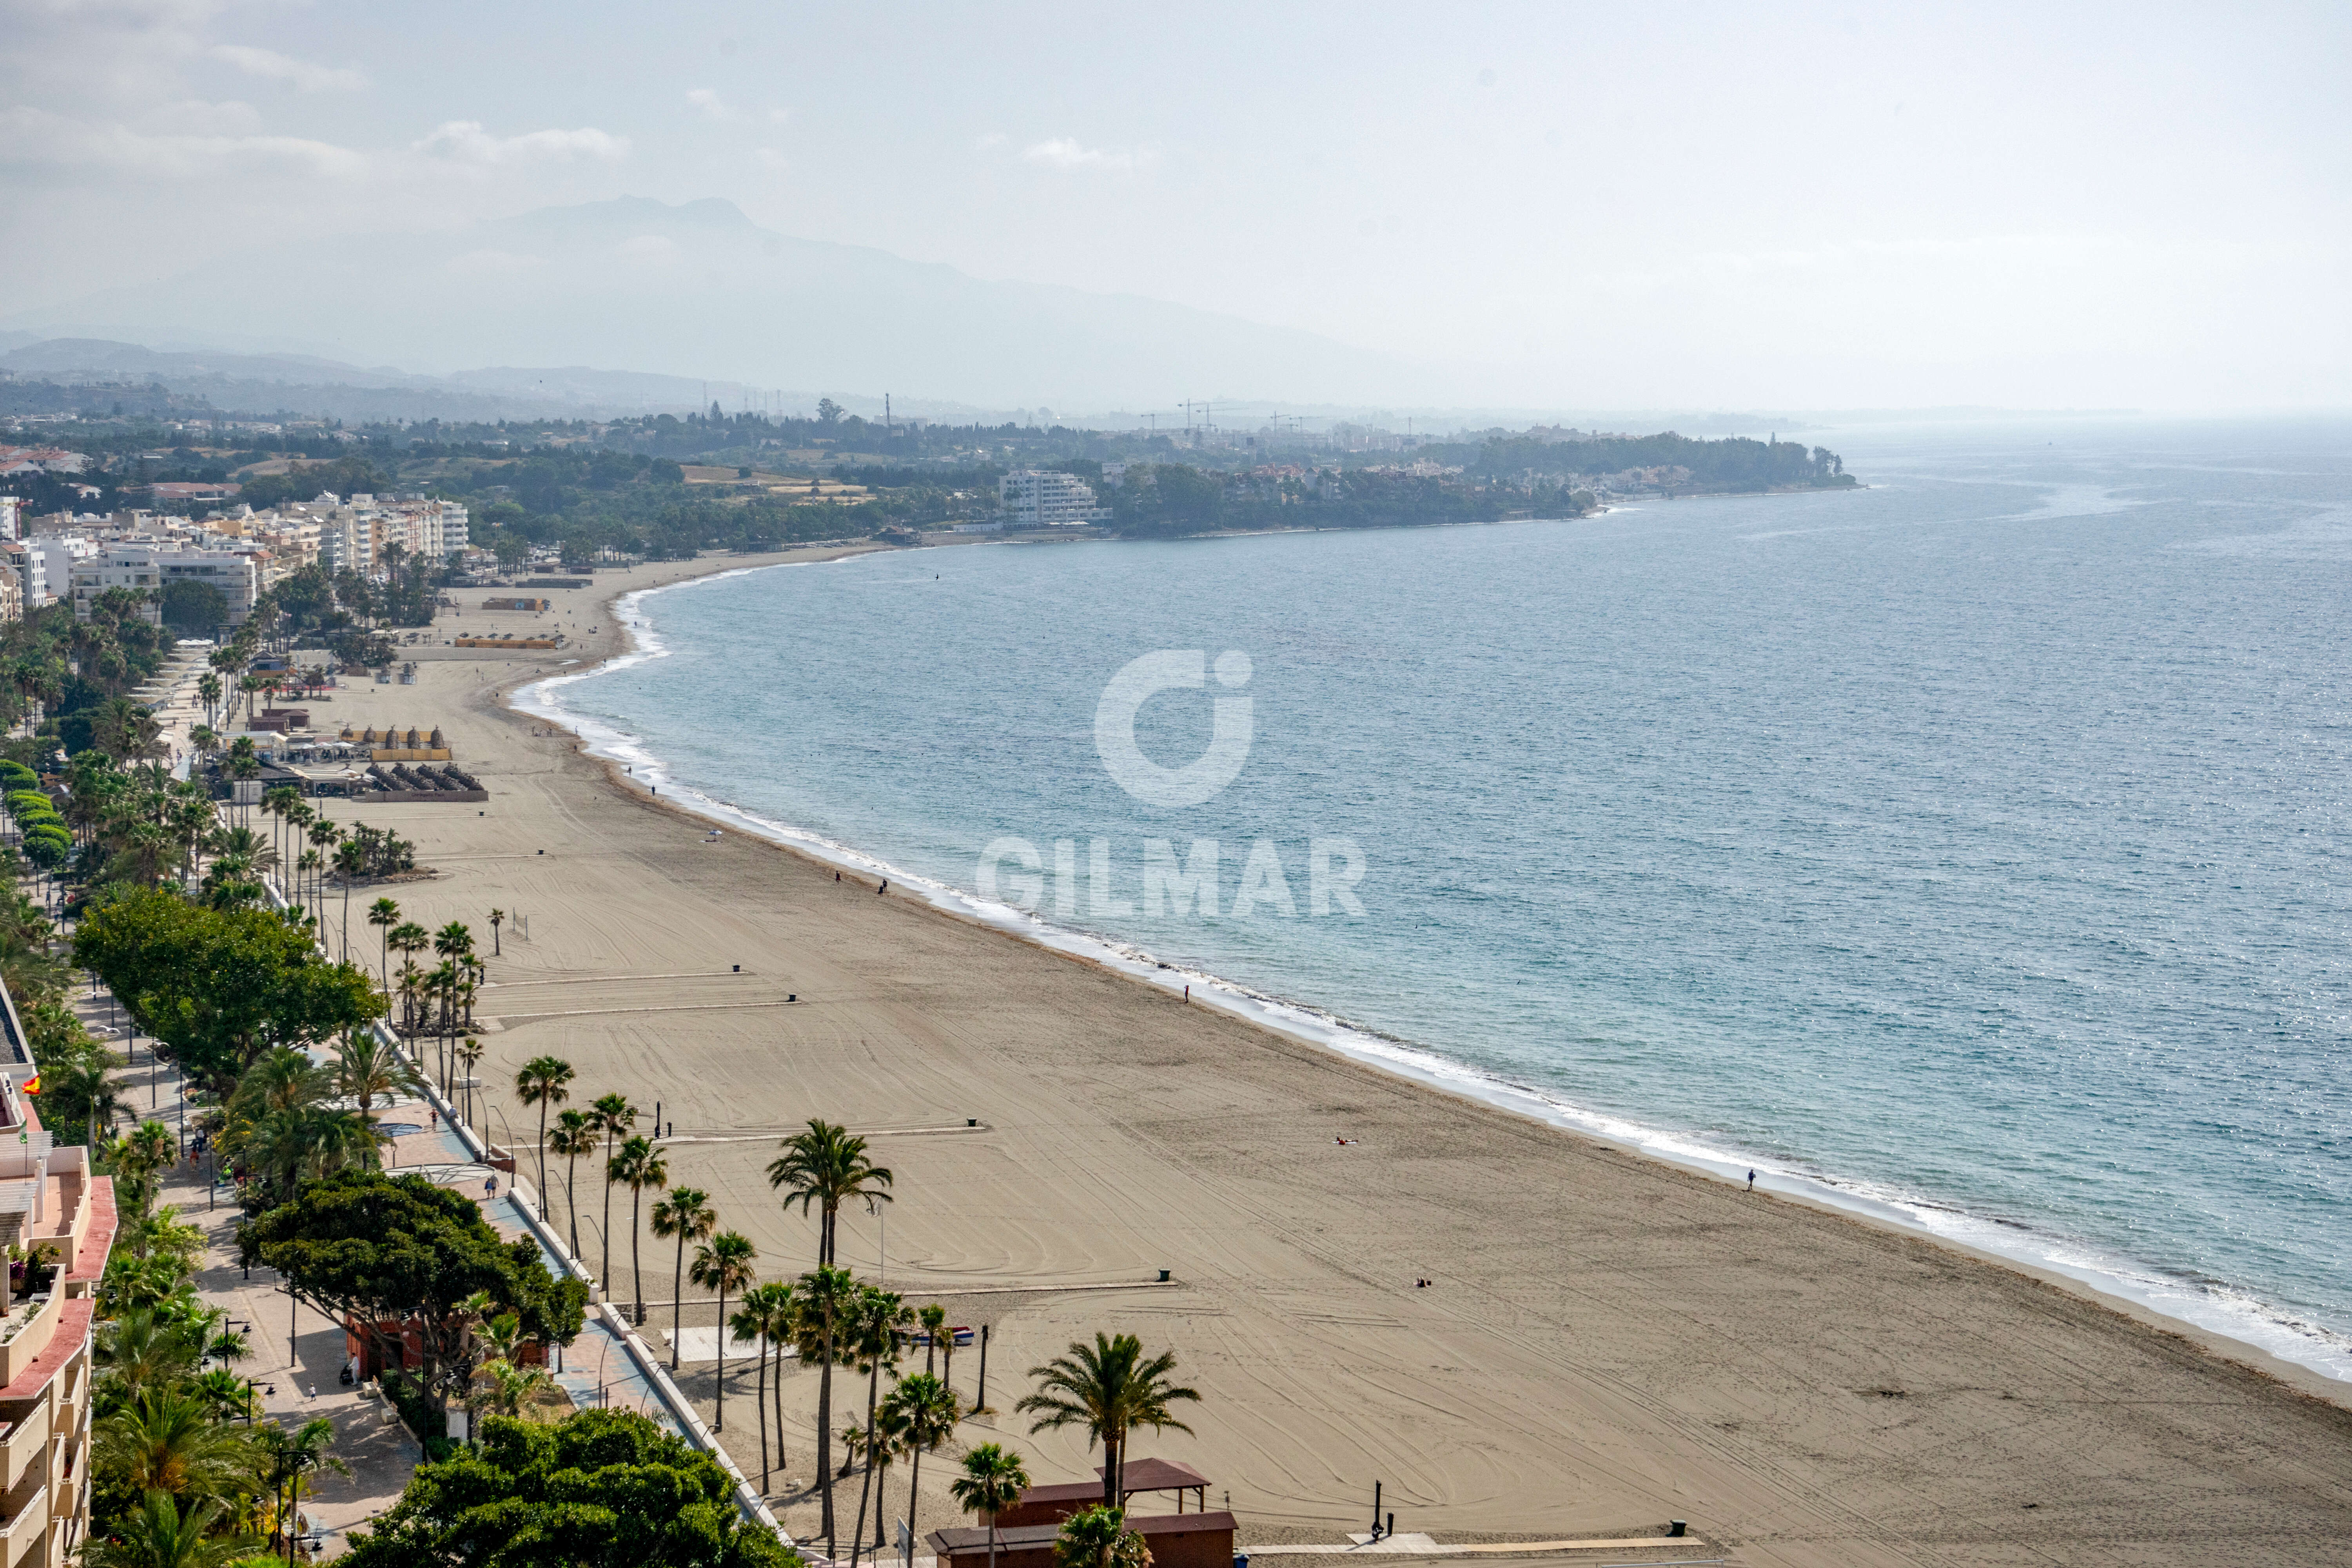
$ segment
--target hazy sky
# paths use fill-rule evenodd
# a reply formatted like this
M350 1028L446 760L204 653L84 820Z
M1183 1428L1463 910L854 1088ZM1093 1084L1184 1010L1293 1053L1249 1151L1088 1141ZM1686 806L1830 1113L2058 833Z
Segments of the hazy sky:
M319 230L431 231L466 219L618 195L729 198L772 229L882 247L979 274L1160 297L1421 358L1489 365L1497 401L1555 390L1569 366L1589 405L2352 406L2352 5L1482 5L1182 6L383 4L0 0L0 297L29 307ZM587 322L577 357L602 363ZM690 363L611 366L698 374Z

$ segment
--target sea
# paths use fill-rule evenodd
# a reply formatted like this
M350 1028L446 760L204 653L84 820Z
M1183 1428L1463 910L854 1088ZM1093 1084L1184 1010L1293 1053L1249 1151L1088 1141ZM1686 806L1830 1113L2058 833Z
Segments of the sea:
M623 600L635 651L530 689L524 705L574 727L648 788L953 907L1428 1082L1688 1164L2006 1255L2342 1379L2352 1367L2352 422L2051 418L1812 429L1864 483L1853 491L1628 502L1583 519L1147 542L977 543L737 572Z

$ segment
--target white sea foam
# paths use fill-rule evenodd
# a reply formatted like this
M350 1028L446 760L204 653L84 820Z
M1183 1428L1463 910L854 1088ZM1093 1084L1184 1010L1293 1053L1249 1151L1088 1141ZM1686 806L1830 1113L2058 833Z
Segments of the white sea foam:
M789 563L740 569L629 593L614 603L630 643L629 650L591 668L544 679L517 690L515 707L579 733L590 754L622 763L639 781L690 811L890 884L939 908L1066 953L1096 962L1152 985L1318 1045L1414 1081L1738 1184L1754 1173L1757 1186L1961 1245L2070 1279L2105 1295L2339 1380L2352 1381L2352 1338L2284 1312L2221 1282L2183 1277L2079 1241L1894 1189L1748 1154L1697 1133L1662 1128L1575 1104L1555 1095L1360 1027L1320 1007L1234 983L1198 968L1164 963L1139 946L1066 926L905 868L815 832L764 816L679 782L637 735L569 709L562 694L576 683L671 656L647 616L645 601L761 571L812 568L830 563ZM2083 515L2053 508L2029 516ZM2093 511L2125 510L2131 502L2092 508Z

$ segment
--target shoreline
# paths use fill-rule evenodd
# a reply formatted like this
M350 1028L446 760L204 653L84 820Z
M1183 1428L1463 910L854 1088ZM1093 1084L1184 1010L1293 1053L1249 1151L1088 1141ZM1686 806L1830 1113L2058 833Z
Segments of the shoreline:
M1647 1534L1673 1517L1736 1562L1803 1568L2032 1560L2195 1564L2229 1547L2352 1566L2352 1414L2238 1352L2126 1317L2117 1305L1955 1246L1778 1194L1747 1194L1690 1169L1450 1093L954 915L746 831L721 836L666 783L658 798L572 733L510 704L512 690L635 651L605 602L636 590L838 552L670 562L614 574L541 616L462 609L462 624L583 633L558 654L419 648L416 686L362 691L371 721L438 722L492 795L486 807L389 802L364 816L411 838L433 877L390 890L418 924L509 916L478 1004L486 1135L529 1151L532 1119L504 1092L520 1064L551 1053L574 1066L573 1104L617 1092L664 1121L670 1182L698 1188L755 1247L761 1278L790 1279L814 1262L814 1225L779 1204L763 1173L778 1136L816 1115L872 1136L898 1200L877 1214L842 1212L840 1264L992 1333L985 1403L950 1443L1013 1442L1040 1482L1085 1478L1096 1460L1081 1434L1036 1432L1009 1414L1031 1367L1101 1331L1174 1352L1203 1404L1142 1449L1201 1468L1256 1542L1336 1540L1381 1479L1402 1529L1540 1540ZM786 1372L772 1479L749 1411L760 1370L730 1352L723 1443L796 1540L814 1534L814 1376ZM593 1163L582 1162L576 1208L583 1259L616 1301L654 1304L647 1339L714 1323L715 1302L673 1308L673 1247L644 1240L625 1188L607 1214ZM689 1360L676 1382L702 1421L717 1426L718 1369ZM922 1518L949 1518L948 1463L922 1467ZM573 1224L561 1161L548 1169L551 1209ZM977 1367L959 1353L951 1381L975 1398Z
M2310 1361L2164 1304L2163 1289L2212 1289L2151 1262L2105 1253L2097 1244L1975 1214L1961 1206L1708 1146L1703 1134L1643 1123L1630 1116L1582 1107L1417 1044L1360 1028L1323 1005L1249 987L1200 968L1167 963L1132 942L1050 921L891 863L877 855L794 825L779 822L675 780L667 763L630 733L568 711L551 690L668 655L656 632L642 638L620 621L653 595L789 566L834 564L876 551L832 548L804 559L724 566L616 593L598 602L625 646L577 668L531 678L502 690L509 709L572 733L619 791L844 872L887 880L934 911L1171 996L1192 990L1192 1001L1252 1026L1428 1089L1736 1187L1753 1168L1757 1190L1946 1248L2066 1291L2320 1400L2352 1409L2352 1346L2328 1344L2328 1331L2293 1320L2224 1282L2213 1282L2245 1303L2235 1310L2273 1324L2279 1342L2314 1342ZM2016 1229L2026 1241L2001 1246L2003 1229ZM2052 1252L2092 1255L2071 1266ZM2336 1373L2321 1358L2332 1355L2346 1370ZM2208 1316L2221 1319L2231 1308L2217 1304Z

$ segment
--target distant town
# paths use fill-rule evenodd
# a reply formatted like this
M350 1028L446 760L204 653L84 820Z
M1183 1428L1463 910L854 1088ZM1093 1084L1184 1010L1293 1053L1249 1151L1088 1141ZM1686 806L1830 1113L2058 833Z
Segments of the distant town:
M1245 429L1217 426L1207 409L1182 428L1110 431L1044 423L960 426L848 414L828 398L806 416L720 408L608 420L345 426L327 418L226 414L151 388L53 387L0 422L0 615L71 601L79 613L111 587L148 590L148 617L189 632L240 625L264 590L312 568L331 578L379 579L398 561L436 563L464 581L536 563L575 571L611 563L869 539L901 544L972 535L1137 538L1580 517L1621 500L1853 485L1837 454L1801 442L1619 433L1555 426L1430 433L1341 423L1318 431L1270 416Z

